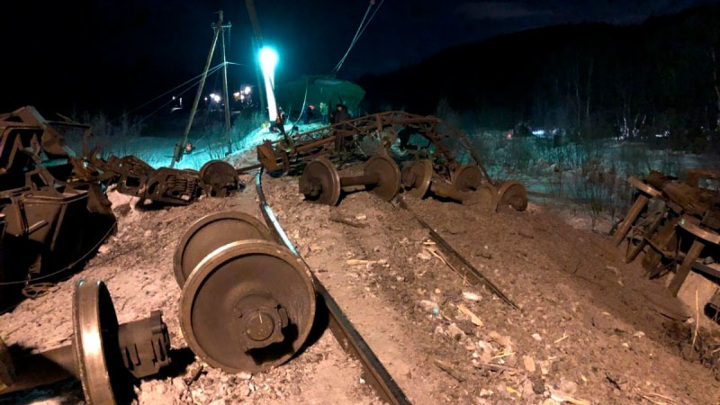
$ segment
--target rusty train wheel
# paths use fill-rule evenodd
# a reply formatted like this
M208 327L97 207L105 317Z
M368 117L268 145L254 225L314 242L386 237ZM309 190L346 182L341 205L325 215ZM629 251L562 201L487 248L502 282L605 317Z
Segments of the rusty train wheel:
M396 162L390 157L384 154L379 154L369 159L365 165L363 170L365 175L374 174L378 176L379 180L377 184L372 185L365 187L370 191L380 198L386 201L392 200L397 194L400 187L401 176L399 168Z
M502 184L498 190L497 199L498 202L495 210L501 210L510 207L518 211L523 211L527 209L528 201L526 190L523 184L516 181L507 181Z
M73 347L78 373L86 399L89 404L115 404L117 395L131 390L131 384L125 372L118 344L118 324L114 307L108 289L102 281L90 281L81 279L76 286L74 294L73 309Z
M483 175L480 169L477 165L467 164L460 167L452 173L452 178L451 182L456 189L462 192L473 191L479 188L483 181Z
M201 180L207 188L210 197L225 197L233 191L237 190L240 186L240 182L238 174L234 167L227 162L220 160L212 160L205 163L201 168L199 172Z
M315 309L315 293L311 277L303 263L287 249L271 242L260 240L247 240L230 243L214 251L203 260L188 277L180 298L180 326L188 345L204 362L228 372L259 372L284 363L301 347L308 335L314 319Z
M337 204L340 198L341 192L341 186L339 174L332 163L327 158L321 157L307 164L299 181L300 191L308 201L333 206Z
M433 172L432 163L428 160L419 160L403 170L402 181L404 187L408 189L407 194L416 198L423 198L427 193L430 188Z
M207 255L223 245L240 240L251 239L273 240L270 232L262 222L249 214L235 211L230 211L208 215L197 220L184 234L176 248L174 256L174 273L177 283L182 287L190 273Z

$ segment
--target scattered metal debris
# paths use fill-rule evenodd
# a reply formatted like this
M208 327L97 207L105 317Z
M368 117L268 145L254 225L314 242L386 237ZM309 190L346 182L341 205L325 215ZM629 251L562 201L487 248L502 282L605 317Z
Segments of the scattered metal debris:
M301 191L309 200L325 204L335 205L339 200L341 188L354 185L362 185L378 194L383 189L382 198L391 199L399 190L399 185L391 191L393 185L389 181L395 171L390 168L380 170L380 166L358 178L341 179L334 173L333 163L367 158L367 143L374 143L373 148L378 151L370 161L378 164L392 160L407 162L400 178L404 189L414 196L421 198L430 193L442 199L449 199L468 204L482 204L495 210L509 206L521 212L527 208L527 195L523 185L514 181L497 184L493 182L467 137L460 131L435 117L416 115L400 111L390 111L371 115L289 136L274 142L267 140L257 147L258 164L238 169L238 174L261 168L269 172L291 172L304 168L301 180Z
M399 139L397 147L401 153L410 155L418 159L422 157L431 158L439 174L449 177L451 172L461 166L460 160L473 159L480 167L485 177L489 178L466 136L459 131L436 117L416 115L400 111L389 111L361 117L341 123L320 128L290 136L287 140L267 141L257 147L259 165L237 169L241 173L262 167L269 172L281 171L288 172L321 156L325 156L332 160L344 159L346 154L365 140L373 139L380 145L387 148L393 145Z
M5 387L0 386L0 395L33 388L75 377L81 381L86 400L92 404L113 404L120 399L127 399L133 394L132 383L134 378L142 378L156 374L170 363L169 353L171 341L160 311L153 312L149 318L119 325L109 292L102 281L80 280L75 288L73 299L73 329L72 344L27 357L11 359L4 346L0 347L0 381Z
M2 218L2 233L0 237L0 250L13 253L3 255L0 270L0 302L10 304L20 298L20 288L26 297L36 297L48 291L48 284L37 284L77 265L93 253L115 228L116 220L105 192L111 184L116 183L118 192L163 204L185 205L194 201L203 193L212 197L225 197L242 187L237 174L230 164L220 161L210 161L199 171L162 168L156 169L135 156L100 158L99 148L88 150L87 142L92 133L90 126L72 122L68 119L61 121L47 121L32 107L24 107L10 113L0 115L0 214ZM66 131L81 131L84 156L78 156L67 146L65 138Z
M11 113L0 115L0 211L4 219L0 250L13 253L2 255L0 274L0 300L7 305L18 299L19 288L26 287L26 296L34 296L41 289L35 289L32 284L71 268L86 258L107 238L114 228L115 219L100 182L87 170L83 169L83 178L74 178L74 172L78 170L78 163L73 151L68 148L62 131L81 130L86 137L90 132L90 127L70 122L47 121L32 107L24 107Z

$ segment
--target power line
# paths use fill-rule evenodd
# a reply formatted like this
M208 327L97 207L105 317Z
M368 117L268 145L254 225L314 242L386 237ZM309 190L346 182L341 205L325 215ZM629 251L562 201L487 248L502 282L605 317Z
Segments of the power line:
M385 0L381 0L381 1L370 16L370 19L367 18L370 11L375 4L374 0L371 0L369 5L354 37L345 53L333 70L331 74L334 75L340 70L350 52L355 45L357 41L362 35L369 24L375 16Z
M188 83L195 81L202 77L203 74L200 74L171 89L148 101L136 107L129 111L124 113L119 117L111 121L115 121L136 111L169 94L184 86ZM223 64L224 63L221 63L209 70L214 73L218 69L222 68Z

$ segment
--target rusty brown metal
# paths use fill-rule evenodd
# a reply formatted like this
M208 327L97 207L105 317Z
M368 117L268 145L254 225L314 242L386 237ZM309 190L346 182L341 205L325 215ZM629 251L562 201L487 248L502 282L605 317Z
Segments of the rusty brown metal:
M497 193L496 206L495 210L501 210L509 207L517 211L526 211L528 204L528 199L525 187L522 183L515 181L507 181L500 184Z
M653 170L644 181L631 177L628 182L638 190L638 196L625 219L620 223L613 239L616 243L622 242L626 233L631 232L625 257L626 262L630 262L647 246L643 264L652 279L668 271L677 270L668 288L672 294L676 295L692 269L704 272L707 267L700 262L701 255L717 257L720 242L720 191L699 187L700 178L720 180L720 171L705 169L691 169L684 175L685 182ZM652 197L662 201L661 210L641 216Z
M272 172L279 170L287 171L300 164L304 165L320 156L325 156L331 159L337 157L353 142L372 137L381 138L379 143L387 148L397 138L401 139L400 149L417 153L422 150L433 159L434 163L440 170L440 174L448 179L462 165L458 162L461 154L466 154L480 170L485 181L492 182L466 135L438 118L430 116L422 116L400 111L390 111L361 117L341 123L320 128L294 135L288 140L266 141L257 148L258 160L265 170ZM417 135L426 142L419 145L414 143L413 135ZM255 166L237 169L240 173L255 169ZM337 151L336 142L343 145L342 151Z
M203 217L192 224L181 238L176 248L173 261L175 278L179 286L183 286L188 276L202 260L217 248L238 240L254 239L267 240L272 240L269 230L261 221L246 213L234 211L229 211L211 214Z
M200 178L202 182L203 188L209 197L226 197L239 190L242 185L237 172L231 164L221 160L211 160L203 165L199 172Z
M132 377L139 378L155 374L170 363L169 352L171 344L166 324L162 320L162 312L155 311L146 319L119 325L110 294L103 282L81 279L76 285L73 297L72 313L73 327L72 344L24 358L12 359L17 367L16 376L4 389L0 389L0 395L33 388L75 377L81 381L86 401L91 404L112 404L129 398L132 394Z
M315 315L315 292L310 274L301 261L286 248L272 241L252 239L234 241L215 249L198 264L186 280L180 298L180 326L186 341L195 354L208 364L228 372L261 372L286 362L301 348L311 329Z
M406 405L410 404L405 394L363 338L345 315L341 308L318 278L313 274L308 265L297 251L272 211L266 200L262 186L262 170L256 175L256 191L258 195L260 208L266 223L279 241L301 260L310 273L318 297L317 302L318 308L324 308L329 315L329 328L340 345L345 351L359 361L363 368L363 377L375 391L381 400L394 405Z
M396 196L400 188L401 178L400 169L393 159L381 151L365 163L362 176L340 177L332 162L324 157L320 157L307 165L299 182L300 192L310 201L328 205L336 205L339 200L342 187L363 186L369 191L385 201L389 201Z
M613 236L613 241L618 247L626 237L632 226L646 207L651 198L658 198L662 196L661 192L650 185L641 181L634 177L630 177L627 181L638 190L638 194L632 206L623 220L617 227Z

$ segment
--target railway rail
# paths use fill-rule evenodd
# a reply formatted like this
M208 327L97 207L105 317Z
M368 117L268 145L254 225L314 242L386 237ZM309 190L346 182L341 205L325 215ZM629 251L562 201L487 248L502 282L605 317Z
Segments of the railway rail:
M396 383L393 378L343 312L337 303L319 279L310 271L315 288L318 295L318 309L323 305L329 316L329 327L336 339L347 353L359 360L362 365L366 381L373 387L380 398L392 404L406 404L410 403L403 391ZM494 284L458 252L427 223L420 218L401 198L397 198L394 206L399 209L403 209L411 213L420 225L428 231L431 239L435 242L446 259L446 263L455 271L469 278L473 284L481 284L513 309L521 309ZM258 196L260 210L267 225L278 241L284 245L302 260L309 269L311 268L301 256L275 216L267 201L263 189L262 176L263 172L262 167L255 177L256 192Z
M404 392L397 384L393 378L343 312L337 303L319 279L310 271L316 292L318 296L317 307L326 310L329 316L329 328L343 349L353 357L360 361L365 379L373 388L381 399L391 404L397 405L410 404ZM298 252L275 216L266 199L262 186L262 169L256 176L256 191L258 196L260 209L267 226L279 241L298 257L309 269L310 267Z

